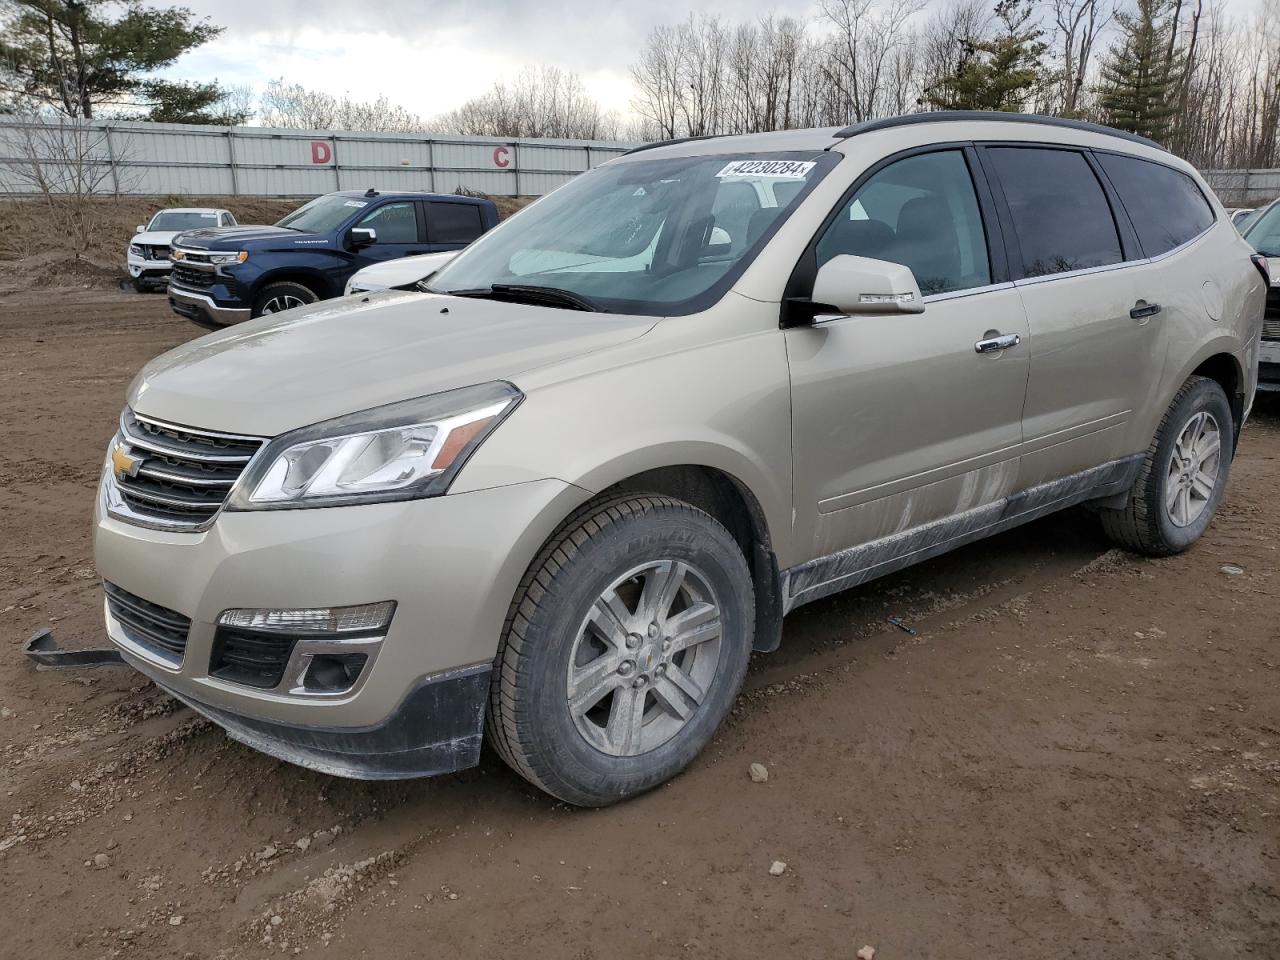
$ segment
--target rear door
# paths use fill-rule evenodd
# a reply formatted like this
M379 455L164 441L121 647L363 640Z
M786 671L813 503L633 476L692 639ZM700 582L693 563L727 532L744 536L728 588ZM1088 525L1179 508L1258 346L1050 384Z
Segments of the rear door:
M424 215L426 240L429 252L441 252L461 249L484 233L481 208L478 204L446 201L424 201L421 206Z
M1130 425L1161 376L1167 344L1165 317L1156 308L1165 292L1157 272L1144 265L1132 226L1088 151L1031 144L985 145L981 155L1001 212L1013 275L1026 312L1030 333L1030 369L1023 422L1024 444L1018 487L1025 489L1101 465L1130 453Z
M797 540L812 543L811 557L821 557L995 502L1008 493L1015 479L1027 374L1026 323L1019 297L1006 275L994 212L980 179L975 182L973 152L958 147L919 152L889 161L861 181L842 202L797 271L816 268L835 255L850 254L909 265L924 295L924 313L851 316L785 330L792 387ZM1016 335L1022 342L1002 351L979 353L974 345L997 335Z

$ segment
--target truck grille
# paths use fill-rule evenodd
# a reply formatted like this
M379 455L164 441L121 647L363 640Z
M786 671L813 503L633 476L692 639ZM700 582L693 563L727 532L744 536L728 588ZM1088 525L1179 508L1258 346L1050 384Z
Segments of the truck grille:
M212 677L265 689L275 688L281 681L298 637L263 631L242 630L221 625L217 631L212 649L209 673Z
M1265 339L1280 339L1280 316L1268 316L1264 322L1262 337Z
M211 270L196 268L176 262L170 275L173 281L185 287L199 289L207 289L213 286L216 278L215 273Z
M253 456L265 441L257 438L182 427L139 416L127 407L122 414L116 446L136 462L128 471L113 470L115 488L132 513L175 529L197 528L210 522L225 501L232 487Z
M118 622L130 640L150 650L166 661L176 665L181 664L184 655L191 623L190 618L136 596L109 582L103 581L110 615Z
M153 260L168 261L170 254L170 246L166 244L164 245L143 245L144 258Z

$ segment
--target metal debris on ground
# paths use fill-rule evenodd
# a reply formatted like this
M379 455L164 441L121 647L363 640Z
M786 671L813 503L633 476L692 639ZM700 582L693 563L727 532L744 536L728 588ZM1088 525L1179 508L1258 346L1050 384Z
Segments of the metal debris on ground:
M888 618L888 623L913 636L917 635L917 631L899 618L895 617Z

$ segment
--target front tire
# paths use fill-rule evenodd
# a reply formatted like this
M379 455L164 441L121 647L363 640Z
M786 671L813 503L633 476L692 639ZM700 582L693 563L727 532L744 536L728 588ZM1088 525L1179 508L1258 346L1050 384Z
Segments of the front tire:
M1218 382L1197 376L1190 378L1176 394L1153 439L1124 509L1102 509L1099 513L1105 533L1120 546L1152 556L1167 556L1187 550L1206 530L1226 489L1233 452L1234 426L1230 403Z
M579 806L603 806L651 789L681 772L711 739L739 692L753 644L754 596L746 560L728 531L712 517L686 503L660 496L638 494L593 501L574 514L540 552L517 591L495 664L487 722L489 741L514 770L551 795Z
M309 288L299 283L284 281L269 284L261 290L254 302L251 317L255 318L316 302L319 298L317 294Z

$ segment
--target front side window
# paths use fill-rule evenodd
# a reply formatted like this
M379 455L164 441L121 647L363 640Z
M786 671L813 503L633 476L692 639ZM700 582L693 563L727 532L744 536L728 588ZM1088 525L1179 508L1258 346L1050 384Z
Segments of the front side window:
M432 278L429 288L437 292L482 292L514 286L548 288L569 294L597 310L655 315L681 314L703 309L718 300L813 185L840 161L840 155L820 151L741 155L695 156L655 159L635 158L607 164L581 175L486 234Z
M991 275L983 223L972 180L962 151L948 150L908 157L890 164L871 176L843 207L817 244L817 262L819 266L836 255L848 254L899 263L910 268L924 296L990 285Z
M1132 221L1145 255L1149 257L1158 256L1198 236L1213 224L1215 217L1210 205L1192 179L1185 174L1161 164L1132 157L1114 154L1098 153L1097 159L1119 196Z
M469 243L479 237L483 232L480 207L474 204L450 202L430 201L425 204L428 242L435 243Z
M385 204L360 219L356 227L376 230L376 244L410 244L418 242L418 231L415 204L411 201Z
M1024 272L1029 278L1116 264L1123 260L1119 236L1105 192L1083 154L1070 150L990 147L986 153L1004 192L1021 252Z

